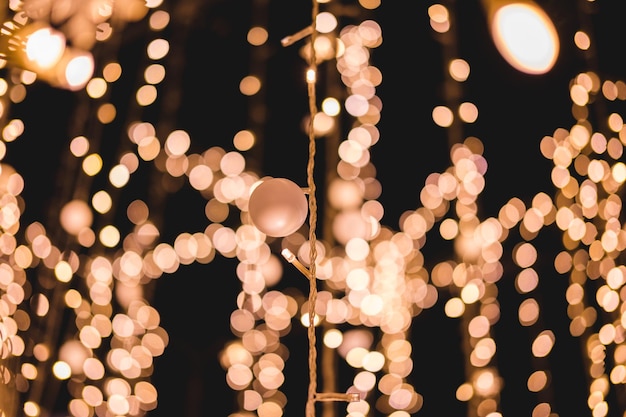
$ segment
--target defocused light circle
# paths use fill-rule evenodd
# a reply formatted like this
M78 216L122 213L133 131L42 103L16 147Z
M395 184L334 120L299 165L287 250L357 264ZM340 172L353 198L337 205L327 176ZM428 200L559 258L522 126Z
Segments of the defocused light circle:
M93 219L93 214L89 205L84 200L73 200L64 205L60 213L60 221L61 225L66 232L72 235L76 235L84 229L91 226Z
M559 44L558 35L554 26L548 15L538 6L529 2L519 2L505 5L499 8L494 12L491 22L491 31L494 42L499 52L508 63L518 70L530 74L542 74L548 72L555 64L559 51Z
M33 32L28 38L25 48L26 54L29 60L33 61L42 68L50 68L58 62L65 51L66 41L65 36L60 32L48 27L44 27Z
M64 81L70 90L77 90L85 86L92 76L94 71L94 59L90 52L81 52L75 54L67 63L64 70Z

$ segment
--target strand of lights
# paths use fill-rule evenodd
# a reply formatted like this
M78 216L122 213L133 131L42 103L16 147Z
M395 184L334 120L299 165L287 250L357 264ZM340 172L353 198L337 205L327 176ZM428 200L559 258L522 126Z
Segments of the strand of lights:
M323 340L359 371L348 394L313 393L313 401L347 401L349 410L365 415L368 397L375 387L373 374L384 369L386 373L377 383L383 394L377 405L387 414L415 412L420 408L420 395L404 382L413 368L407 335L410 317L435 304L437 291L458 287L460 295L445 306L451 317L458 317L466 304L476 305L479 293L483 316L473 316L467 329L478 341L475 357L494 352L485 332L499 316L492 285L501 275L497 254L509 231L517 225L526 242L518 246L515 262L523 269L516 281L523 283L533 264L531 241L543 227L554 223L563 230L564 250L555 261L559 271L570 275L569 301L573 335L584 335L590 362L589 404L597 415L607 412L606 393L623 382L623 343L619 292L623 285L623 273L615 255L622 252L621 201L618 193L624 181L623 164L606 162L621 158L625 132L617 111L608 117L612 138L591 132L589 119L584 117L590 96L601 93L609 100L623 99L623 82L600 82L594 73L579 74L572 86L573 110L579 123L572 129L558 129L541 143L543 152L555 162L554 181L558 189L553 207L540 192L529 207L514 197L501 210L499 218L479 222L474 207L485 166L478 141L467 140L450 150L453 167L428 179L422 192L422 206L403 217L401 234L380 226L380 205L375 201L377 185L368 162L368 149L377 139L376 123L380 110L374 93L377 70L358 58L381 40L375 24L371 21L343 30L339 42L348 52L336 60L351 93L344 103L358 122L340 148L339 181L331 184L367 202L356 206L336 196L331 197L341 219L355 219L353 230L336 232L345 252L329 251L312 242L320 257L308 253L301 234L283 240L295 265L311 282L316 275L334 291L320 291L315 302L302 307L309 312L308 326L322 319L355 326L341 337L366 351L367 365L347 353L339 342L327 342L338 332L328 331ZM253 173L245 170L241 154L212 147L202 154L185 154L190 137L183 131L169 131L159 166L165 179L185 176L193 188L206 197L209 225L203 233L180 233L173 244L157 243L157 223L148 222L148 206L137 201L129 207L129 216L136 227L124 240L131 248L107 258L95 255L86 262L72 255L58 263L61 245L37 223L26 227L29 243L13 252L18 262L11 267L17 277L0 287L14 315L5 320L9 325L0 334L3 350L18 356L23 345L16 328L26 328L25 312L17 308L27 291L21 286L31 265L25 261L29 255L54 272L60 284L87 263L74 277L88 276L89 295L67 290L64 301L75 310L81 334L92 348L94 332L104 332L111 324L117 337L123 338L126 327L139 322L146 331L141 347L151 346L154 357L166 346L167 334L158 325L158 314L144 303L128 305L127 311L114 316L99 292L113 275L116 288L124 288L119 300L127 300L126 283L149 282L192 262L209 263L216 253L241 260L237 273L243 288L230 322L241 341L228 346L222 356L229 385L244 392L243 409L278 414L286 399L279 392L282 365L280 337L288 328L292 310L277 307L297 302L293 297L268 290L279 274L265 237L242 216L244 223L235 230L222 225L228 205L245 210L250 191L260 179ZM83 409L113 412L136 415L136 397L129 395L123 378L113 378L104 390L93 385L74 387L73 413ZM455 238L472 257L478 247L482 253L466 265L455 261L443 262L433 268L430 283L419 256L427 233L438 221L443 239ZM16 215L1 218L7 240L19 225L19 175L3 165L2 211ZM154 161L161 150L154 125L139 121L127 130L142 162ZM497 375L489 370L460 389L461 398L470 398L475 388L489 387ZM111 348L112 367L120 357L144 363L150 359L137 344L131 352ZM555 341L549 333L539 332L532 354L540 358ZM444 218L453 201L472 221L455 223ZM3 139L16 139L24 126L13 120L3 128ZM38 376L26 359L16 378L21 384ZM153 387L144 382L136 386L142 398L157 399ZM141 88L140 103L152 104L153 88ZM85 359L91 378L104 361ZM382 330L381 344L370 350L374 328ZM98 235L102 243L112 252L115 246L106 233ZM68 357L55 367L58 376L73 362ZM344 306L357 313L352 317L332 315ZM77 348L70 357L84 353L85 344L70 343L67 348ZM37 400L24 406L28 415L37 414ZM316 132L321 132L327 113L315 119ZM34 353L44 359L47 346L41 342ZM549 414L550 404L538 404L537 413ZM38 293L32 299L44 306L46 295ZM119 366L125 376L132 376L136 369ZM162 51L163 42L156 42L150 51ZM139 263L146 267L140 277L136 272ZM493 403L485 402L482 409L495 409ZM320 268L314 275L304 264ZM477 235L489 237L483 241L472 240ZM335 298L334 292L344 292L345 298ZM105 392L110 400L97 403ZM601 282L593 295L589 289ZM600 300L600 307L593 306L593 299ZM140 407L155 406L150 400ZM478 274L484 281L469 279ZM544 389L541 382L532 389ZM320 46L326 36L318 36Z
M281 253L286 260L293 265L308 279L313 279L312 275L310 270L305 267L287 247Z
M328 54L328 49L324 50L323 45L332 45L332 42L320 42L319 44L314 42L309 42L303 49L303 56L307 57L307 60L311 61L310 52L312 43L320 47L320 52L319 56L327 57L332 57L332 53ZM283 250L283 256L289 261L295 265L305 276L309 278L312 276L310 271L300 262L296 259L292 252ZM315 122L314 126L316 135L322 135L325 130L321 129L323 125L323 118L317 117L312 117L309 122L313 121ZM368 39L359 40L356 36L358 32L356 27L354 27L354 31L350 35L354 37L355 53L357 53L355 46L362 42L367 43L372 41ZM322 16L325 20L331 17L327 13L318 15L317 22L323 21ZM309 410L312 408L311 403L319 397L316 393L315 398L309 400ZM302 322L308 326L311 324L310 318ZM303 256L304 254L302 251L304 247L304 244L299 250L300 255ZM307 264L311 264L310 255L307 258ZM251 197L251 202L255 196L256 190ZM355 68L346 68L347 71L351 71ZM309 77L309 80L314 80L314 77ZM367 34L367 29L362 32ZM349 39L348 34L346 34L346 39ZM313 74L310 70L307 74ZM313 304L312 303L308 303L309 307ZM325 113L321 115L328 117ZM370 25L374 22L367 22ZM327 106L325 108L327 109L332 108ZM258 220L255 224L261 223ZM318 323L314 316L315 323ZM327 394L330 395L338 395L336 394ZM362 29L366 29L365 25ZM331 29L327 29L329 32ZM317 48L315 52L318 52ZM358 64L362 66L362 63ZM306 192L310 192L310 188L309 190ZM264 228L260 225L263 230Z
M332 300L337 307L343 302L360 313L350 324L368 327L372 330L356 329L343 334L345 345L353 345L353 350L339 346L338 351L357 371L351 388L363 393L362 398L373 395L375 372L386 369L388 373L382 376L378 386L383 394L375 406L384 413L417 411L421 406L421 397L404 379L408 370L412 368L412 360L407 356L397 357L398 353L412 350L402 329L407 323L401 317L411 317L410 311L414 294L401 269L390 268L391 265L404 265L409 263L412 252L394 251L403 246L401 236L394 242L378 224L382 213L380 205L375 200L379 193L375 179L368 177L374 168L369 160L369 148L378 141L378 132L375 126L380 116L380 107L374 88L381 82L379 70L362 57L369 57L369 49L378 46L381 40L380 28L374 20L367 20L358 25L349 25L342 29L338 38L340 54L336 55L338 68L346 89L345 109L356 119L345 140L338 146L339 162L337 168L339 176L330 183L329 197L332 209L337 211L333 224L334 239L343 247L343 259L337 259L337 268L322 274L324 281L330 288L344 293L344 299ZM378 326L383 332L379 345L389 347L380 351L372 349L373 331ZM348 404L348 412L367 413L369 405L366 401ZM352 352L363 351L368 364L351 358ZM359 184L369 184L371 188L355 194L350 191ZM345 318L329 315L325 318L332 323L341 323ZM379 253L371 265L365 255L371 251ZM330 345L336 332L331 329L326 332ZM389 357L389 368L385 367L384 357ZM323 132L323 118L319 122L319 131ZM361 209L355 209L359 204L352 199L360 199ZM396 318L385 322L382 317ZM370 275L369 271L377 271Z
M39 78L55 86L75 90L82 89L92 76L94 64L93 57L90 52L77 49L66 45L66 38L62 32L52 29L49 25L38 22L30 22L27 16L23 14L16 14L13 22L4 22L0 35L0 51L5 51L2 57L11 65L32 72Z
M438 191L450 190L448 198L456 199L457 220L450 217L443 219L447 207L435 215L442 219L439 230L442 238L455 241L456 259L450 260L450 265L454 267L456 278L449 282L450 299L446 303L446 315L461 318L465 364L466 382L459 387L456 393L457 400L467 401L470 415L498 415L501 380L496 364L496 345L492 329L498 320L499 312L496 284L502 274L498 252L498 235L487 230L497 226L490 220L482 221L477 216L477 200L482 190L487 163L481 154L482 146L478 138L465 138L463 125L477 122L478 108L472 102L462 102L461 84L469 78L470 66L467 61L458 57L456 22L448 7L441 4L429 6L428 12L432 29L437 32L442 46L445 76L445 105L437 106L433 112L433 119L436 124L446 129L453 168L441 176L441 184L449 184ZM428 201L422 201L428 207Z
M61 210L61 225L69 235L74 235L80 245L94 249L95 255L91 262L84 265L72 264L75 276L56 276L59 281L76 283L84 276L88 294L81 294L74 290L68 290L63 299L53 298L58 308L72 307L77 317L84 317L77 324L79 344L70 334L62 344L58 354L59 360L57 364L69 363L72 377L68 383L71 395L76 398L67 405L72 413L78 413L86 405L93 407L105 407L112 411L134 415L144 413L156 406L156 390L149 381L151 358L162 353L154 339L149 349L144 349L137 345L136 339L145 344L156 337L163 338L166 334L158 325L158 313L147 303L139 300L143 289L139 284L138 277L128 271L132 256L129 251L122 258L121 269L108 277L106 271L116 260L100 255L96 247L114 248L119 242L120 229L107 220L112 208L110 203L115 195L115 191L95 190L89 203L91 178L103 173L100 155L97 151L99 129L95 125L92 132L86 131L72 140L70 147L74 158L84 158L82 164L82 174L77 177L87 179L78 184L71 199ZM93 78L85 88L94 105L85 102L83 108L96 112L97 119L103 126L115 120L115 107L106 101L105 92L111 89L121 70L115 63L108 63L103 69L103 78ZM128 153L120 156L120 163L113 166L108 176L112 190L118 190L125 185L125 172L132 171L132 157ZM94 306L102 306L111 301L104 287L107 281L115 291L116 302L121 306L121 310L115 313L103 307L94 307L95 313L91 321L86 318L85 306L80 304L89 301ZM49 402L34 388L49 386L41 374L28 392L32 399L26 403L34 405ZM97 331L105 340L107 322L112 326L112 336L110 350L105 349L103 356L99 354L100 343L93 332ZM145 334L125 335L122 326L132 320L139 320ZM119 376L110 383L98 382L109 374ZM131 386L134 392L142 395L141 400L125 391L125 386ZM116 341L127 340L127 349L115 348ZM61 377L60 366L55 371L55 378L68 379L70 374ZM79 381L79 375L84 374L91 380L90 384ZM148 105L139 93L136 99L139 105ZM119 361L125 356L132 357L132 361L123 364ZM99 216L92 220L90 205ZM97 239L90 227L99 230ZM93 401L101 397L103 401L100 405ZM86 359L81 369L80 358ZM70 224L63 219L72 219ZM87 148L93 153L87 154ZM144 315L141 320L137 315Z
M572 101L572 115L577 122L569 129L557 129L552 136L545 137L542 146L544 156L555 163L553 181L557 189L554 200L558 207L556 224L563 233L564 250L555 258L555 266L560 273L569 274L569 285L566 295L571 335L581 338L581 349L586 357L585 365L588 378L588 393L587 404L593 415L606 415L611 412L607 398L613 390L617 396L623 395L624 369L624 304L621 295L626 278L619 258L624 249L623 241L624 229L621 225L623 214L621 193L626 180L624 163L620 160L624 151L624 80L610 80L599 72L597 51L590 25L592 5L585 11L581 4L581 29L576 32L574 40L585 60L588 70L575 76L570 85L570 97ZM571 149L569 155L563 155L563 149Z
M305 37L313 35L314 30L312 24L291 35L284 37L281 41L282 46L289 46L305 38Z
M0 56L9 66L25 70L30 75L42 80L56 87L76 91L81 90L92 77L95 65L92 50L98 42L104 42L108 40L127 23L141 20L150 8L158 6L160 0L153 1L148 4L141 0L132 0L121 4L86 4L76 0L70 0L65 8L56 7L53 13L47 14L42 6L33 0L26 0L21 2L9 2L6 8L2 7L2 28L0 32ZM10 20L5 21L7 11L12 15ZM63 26L63 32L54 28ZM29 78L29 83L35 80Z
M421 396L408 381L409 370L413 368L412 357L402 354L413 350L407 336L411 316L421 310L414 305L427 307L430 300L422 304L428 293L421 278L410 278L406 268L419 257L419 251L415 251L404 235L386 229L379 224L383 213L382 207L376 199L380 196L379 184L373 174L375 170L370 159L370 150L380 139L376 125L380 119L381 104L375 88L383 81L380 70L369 62L370 50L379 46L382 40L382 30L375 20L366 20L357 25L348 25L341 30L338 38L342 53L337 56L337 68L347 93L343 102L346 112L356 120L338 147L339 161L337 167L338 177L330 184L329 199L336 212L333 228L334 238L343 248L343 258L338 263L333 276L328 276L325 281L329 287L345 293L343 301L359 315L350 321L352 325L363 327L344 333L344 344L353 346L353 351L339 346L338 352L355 370L352 389L362 393L362 398L373 396L376 389L380 390L380 396L375 405L379 411L387 414L417 412L423 404ZM371 406L365 401L349 404L347 411L366 414ZM363 352L363 362L350 357L357 351ZM328 321L340 323L337 317L327 316ZM364 184L366 189L356 194L354 188L359 189ZM420 267L414 262L415 272ZM374 341L379 334L379 342Z
M307 129L309 144L309 152L306 172L309 191L309 248L310 270L308 304L309 302L308 328L309 352L308 356L309 378L307 401L305 407L305 416L310 417L315 417L315 397L317 393L317 350L316 323L317 281L316 263L317 259L317 202L315 177L316 137L314 122L317 111L317 72L318 66L315 45L317 33L314 27L310 39L311 46L306 75L308 100L309 104L309 123ZM317 0L312 0L312 25L315 25L319 11L319 5Z
M91 380L98 380L97 373L104 368L96 356L85 359L81 370L80 358L84 358L86 351L97 347L91 343L96 341L88 335L87 329L96 329L103 333L105 329L105 312L101 310L101 314L95 314L93 321L81 329L80 334L81 343L71 340L65 342L59 352L59 361L54 363L53 370L56 378L66 379L69 371L75 374L85 373ZM37 398L41 396L34 388L34 383L41 380L47 372L34 372L35 368L25 360L19 374L10 382L21 391L29 390L27 380L33 379L33 387L28 391L32 399L24 402L23 411L28 415L35 415L39 413L40 400ZM72 277L72 272L76 272L76 280L81 273L76 262L77 258L68 257L68 262L64 261L54 264L54 255L59 253L56 247L52 247L52 256L45 255L46 267L54 268L56 279L63 283L67 283ZM72 387L72 393L79 396L80 400L73 401L68 405L74 413L79 413L79 409L85 405L85 401L91 406L96 406L95 400L102 392L94 385L88 385L81 391L76 391L76 387ZM47 238L36 225L32 225L27 228L27 233L33 245L33 254L44 257L45 249L43 244ZM134 387L134 392L141 394L143 403L141 409L146 410L155 404L149 405L156 397L149 383L140 380ZM112 412L125 414L124 410L129 403L121 397L116 397L117 393L112 389L114 385L109 384L105 389L111 396L107 406ZM68 307L74 307L78 317L85 317L84 307L81 312L81 296L76 290L70 290L65 293L64 301ZM56 344L42 338L40 342L35 348L35 358L44 364L49 362L51 352L45 351ZM121 368L113 361L108 363L129 378L136 378L137 367L132 369L125 367ZM94 306L102 304L104 294L97 295L97 290L95 286L91 290L90 297L98 296L92 299ZM140 312L145 317L141 321L148 318L150 309L142 308L137 304L133 306L134 312L129 311L130 316ZM48 298L43 293L38 294L40 307L35 313L47 317L42 303ZM11 351L13 355L20 355L18 339L15 334L11 342ZM116 333L123 321L124 314L117 314L113 321L113 329ZM106 246L114 241L108 238L114 235L100 233L100 241ZM93 260L95 265L99 267L107 267L103 257L96 256ZM97 158L91 158L92 164L82 164L86 172L89 176L91 171ZM47 316L54 323L61 323L52 314L56 309L52 308ZM138 360L145 363L146 356L141 360L137 355L141 355L140 350L134 350L132 354ZM150 324L151 330L147 331L154 336L158 334L158 328ZM57 297L53 297L52 305L56 305L59 297L63 292L55 291ZM80 140L72 143L74 151L81 149ZM126 411L136 416L138 409L130 410ZM31 334L37 340L33 322L33 328ZM129 397L130 404L137 400ZM45 271L41 271L41 276L48 275ZM153 348L157 346L154 341L150 344ZM60 290L64 287L58 284L56 287ZM98 204L94 201L95 209L98 210ZM122 390L123 384L118 384L118 388ZM117 378L110 382L121 381L121 379ZM69 225L60 220L64 227ZM86 240L81 241L87 248ZM95 92L95 88L90 87L90 91ZM5 130L5 140L9 139ZM100 120L105 123L106 116ZM159 354L154 350L150 354ZM99 278L106 278L98 273ZM123 337L119 332L116 337ZM111 176L112 181L116 176ZM87 268L91 267L88 262ZM8 170L4 170L9 175ZM66 268L62 268L65 263ZM13 175L17 178L18 174ZM89 274L88 270L85 274Z
M484 359L489 350L495 352L495 340L488 337L484 337L485 333L481 331L482 339L476 337L481 321L487 319L488 328L497 320L497 316L491 317L480 315L469 321L468 328L473 340L471 345L475 347L468 358L470 363L479 368L483 367L488 363ZM518 246L515 260L518 265L524 264L527 268L518 275L517 286L519 291L529 292L533 274L532 262L533 245L528 243ZM471 377L471 389L460 389L457 394L459 399L477 398L472 395L466 395L474 391L480 395L497 398L497 391L485 390L484 380L498 381L492 376L488 376L497 368L493 368L479 375L478 371L475 377ZM538 332L532 346L533 358L543 358L549 353L554 342L554 335L550 330ZM538 306L536 300L529 298L520 307L520 321L525 327L538 321ZM431 25L436 30L448 33L451 25L446 17L447 11L439 5L431 7ZM529 379L529 389L535 392L546 392L549 387L547 379L541 377L547 375L545 371L537 371ZM448 108L441 106L433 114L438 117L438 124L448 126L454 126L452 113ZM497 403L487 405L489 401L476 401L473 407L479 414L487 409L497 409ZM551 409L549 403L539 403L535 409ZM546 201L538 195L534 204L539 204L538 201ZM459 74L452 73L453 78L459 81ZM461 61L457 59L456 63L457 71L460 66ZM461 118L464 118L463 108L459 108ZM448 88L447 92L453 92L458 90L453 88ZM464 287L460 294L462 295L468 287ZM469 248L465 247L462 253L466 253ZM483 311L488 311L486 306L482 306ZM449 69L453 70L455 66L451 64ZM493 345L494 350L487 347ZM475 353L480 349L480 354ZM498 311L496 305L494 311ZM450 303L450 308L454 304Z

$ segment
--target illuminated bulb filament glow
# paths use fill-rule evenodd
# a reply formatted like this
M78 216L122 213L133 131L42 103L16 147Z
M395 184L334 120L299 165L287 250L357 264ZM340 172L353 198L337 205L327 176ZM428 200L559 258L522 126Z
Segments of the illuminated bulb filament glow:
M46 27L33 32L28 38L25 48L26 55L30 61L34 62L42 68L50 68L58 62L62 56L65 50L66 39L62 33Z
M306 73L306 81L311 84L316 82L316 71L312 69L308 69Z
M300 40L309 35L313 32L313 27L314 26L310 25L305 28L291 35L284 37L281 41L282 46L286 47Z
M289 249L285 248L286 249L283 249L281 253L284 258L290 263L296 267L307 279L311 279L311 274L309 270L303 265Z

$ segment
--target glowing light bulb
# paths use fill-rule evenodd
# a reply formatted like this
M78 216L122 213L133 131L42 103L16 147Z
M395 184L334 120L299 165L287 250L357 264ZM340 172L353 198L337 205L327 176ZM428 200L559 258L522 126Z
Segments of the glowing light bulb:
M81 200L72 200L65 205L61 210L60 215L60 223L66 232L72 235L77 235L84 229L91 226L93 219L93 215L91 209L87 203Z
M94 60L92 54L86 51L81 51L75 50L67 56L63 66L60 66L61 75L59 74L58 84L65 88L72 90L77 90L85 86L92 76L94 71Z
M83 370L83 365L86 359L90 357L91 355L90 351L78 340L69 340L62 345L59 351L59 360L68 364L72 374L77 375L81 374Z
M25 47L26 56L31 61L42 68L50 68L58 62L64 53L66 44L66 38L62 33L48 27L44 27L35 31L29 35Z
M296 231L304 224L308 211L308 205L306 197L302 189L292 181L282 178L274 178L263 181L251 193L248 205L251 220L259 230L269 236L276 237L288 236Z
M488 18L492 37L496 47L505 60L516 69L522 72L530 74L542 74L548 72L554 65L557 59L559 51L559 41L558 34L551 20L541 7L530 1L508 1L487 0Z

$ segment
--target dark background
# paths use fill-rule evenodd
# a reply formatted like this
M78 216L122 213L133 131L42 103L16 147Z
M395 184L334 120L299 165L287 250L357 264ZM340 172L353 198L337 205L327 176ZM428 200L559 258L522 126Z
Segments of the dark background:
M281 0L269 1L188 0L165 3L173 18L166 34L172 42L168 73L160 100L140 117L160 121L163 127L187 129L193 139L193 152L219 145L232 151L232 136L250 125L251 98L242 96L237 88L241 78L251 73L264 73L266 84L261 96L267 116L259 132L260 144L244 155L260 174L290 178L301 185L306 182L307 141L300 127L308 109L303 70L306 64L297 52L302 43L283 48L279 40L309 25L311 5L306 1ZM554 70L542 76L520 74L501 58L490 40L480 1L464 0L449 3L458 37L458 55L470 63L471 76L463 86L463 99L478 105L479 121L464 127L464 136L477 136L485 145L484 155L489 165L486 177L487 185L479 200L481 218L492 217L513 196L528 202L538 192L555 193L549 178L552 165L539 151L540 140L558 128L570 128L574 123L569 96L570 81L578 72L596 69L603 80L626 78L623 39L624 2L607 0L588 1L548 0L539 2L551 16L560 35L561 53ZM382 27L384 43L372 50L371 63L382 71L383 81L376 92L384 104L379 125L381 139L370 151L383 191L379 199L385 208L384 224L397 231L400 214L420 206L419 192L428 174L448 169L450 140L445 129L433 125L431 109L446 102L441 38L429 26L427 10L432 1L384 1L378 9L342 18L345 24L374 18ZM161 276L150 291L170 340L164 354L155 360L153 381L159 391L159 405L149 416L226 416L238 410L236 394L225 384L225 372L218 360L220 351L233 338L228 319L235 306L240 283L233 272L237 261L218 256L208 265L186 265L174 274ZM5 162L12 164L26 179L24 224L36 219L54 221L59 195L72 174L65 156L68 140L79 132L77 114L84 102L79 93L64 92L39 83L30 86L26 101L13 106L12 114L23 119L28 129L20 140L10 144ZM554 331L558 339L549 360L552 380L549 402L560 416L590 416L582 341L569 335L565 293L569 279L556 273L551 263L560 243L557 232L547 229L536 243L542 255L538 266L543 268L539 293L544 327ZM443 315L444 295L438 304L416 316L412 330L415 368L410 382L424 398L423 417L471 415L454 397L454 389L464 381L464 360L460 345L460 323ZM533 330L518 325L517 308L522 298L514 289L514 274L506 272L499 286L502 315L494 330L498 344L497 365L504 381L500 410L507 417L529 416L539 399L527 391L526 381L535 366L529 353ZM110 92L118 108L119 120L101 131L101 155L113 159L125 141L124 124L135 116L130 107L149 35L144 21L126 26L118 50L98 46L94 55L104 63L113 53L123 65L125 80ZM303 415L308 379L306 367L307 331L296 323L283 342L289 349L283 392L289 399L284 415ZM160 202L164 242L184 231L201 231L206 225L203 198L183 187ZM253 24L265 24L270 35L263 57L254 59L244 37ZM573 46L573 33L587 26L598 50L586 57ZM626 409L624 392L620 386L608 396L610 416L621 416ZM124 200L154 193L149 175L119 203L123 215ZM425 250L431 264L450 256L449 247L434 245ZM338 369L339 386L349 386L351 369ZM65 412L64 388L57 386L59 414ZM503 264L510 267L512 243L507 243ZM286 266L284 281L302 279ZM326 62L321 70L333 71L334 62ZM360 7L353 2L342 1L342 5ZM320 91L330 87L322 81ZM327 168L321 162L321 176Z
M573 1L542 1L560 32L561 54L554 70L543 76L531 76L519 73L502 60L490 40L480 2L463 0L451 3L458 32L458 53L471 64L471 76L465 85L464 99L476 103L480 113L477 123L466 127L465 136L478 136L485 144L485 157L488 161L487 186L480 199L482 217L497 216L497 210L513 195L528 200L539 192L553 193L549 175L552 164L539 153L539 140L559 128L573 125L568 83L577 73L597 64L601 75L610 79L626 74L620 55L611 49L621 37L618 27L625 5L601 0L586 12ZM420 206L419 192L428 173L445 171L449 164L449 139L445 130L433 125L430 112L435 105L446 103L441 41L428 25L427 2L383 2L382 6L353 20L372 18L383 27L383 44L372 50L372 63L381 69L384 81L376 91L384 104L379 127L382 139L370 150L383 190L380 200L385 208L384 223L397 230L400 214ZM227 316L222 302L205 302L213 289L193 294L167 280L160 280L155 302L163 304L163 326L170 331L171 343L165 355L156 362L154 381L161 389L159 408L150 414L158 417L181 413L187 416L229 415L236 405L231 392L221 390L225 374L215 359L229 336ZM308 25L310 9L306 2L270 1L267 13L271 52L266 62L268 116L263 145L261 172L275 176L287 176L298 183L305 184L306 145L300 127L303 114L307 111L306 93L301 76L305 64L296 52L300 44L281 49L278 40ZM444 317L441 302L415 319L413 329L415 368L411 381L424 398L424 406L418 416L470 415L464 404L454 399L454 389L464 381L459 322ZM547 394L555 412L562 416L590 415L586 402L588 393L580 341L569 334L564 294L568 279L554 272L549 254L554 254L559 237L544 230L542 242L534 242L546 257L539 262L545 270L538 299L544 307L542 325L554 331L558 339L549 361L553 390ZM199 36L189 36L200 43L217 36L220 44L213 51L211 68L224 83L197 83L195 74L188 79L194 86L183 101L183 119L192 129L208 108L195 105L207 97L221 97L211 102L223 109L225 103L237 108L239 98L233 88L247 69L235 70L237 44L248 26L237 2L225 2L207 8L206 19L196 21ZM502 317L495 329L498 346L497 363L504 382L500 409L506 417L529 416L540 398L528 392L525 382L537 363L532 361L529 349L534 330L521 328L517 320L517 307L522 300L512 284L514 277L511 272L504 277L500 289ZM290 349L284 391L289 401L284 415L303 415L308 377L306 366L306 332L296 325L284 342ZM591 22L598 50L597 58L587 58L573 48L573 32ZM221 298L232 309L238 288L231 275L225 273L214 277ZM177 287L185 301L186 313L168 314L167 305ZM610 415L619 416L624 410L623 391L610 393ZM189 54L190 74L208 69L201 54ZM241 113L227 111L233 123L220 136L226 138L244 122ZM206 318L204 330L181 322L181 314ZM427 247L433 263L448 256L447 248ZM341 368L338 373L339 387L349 387L353 371ZM188 280L206 271L190 271ZM294 273L286 268L285 282L289 280ZM333 71L332 62L323 67ZM441 336L444 344L433 341ZM511 263L510 255L502 260Z

